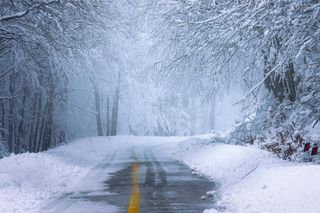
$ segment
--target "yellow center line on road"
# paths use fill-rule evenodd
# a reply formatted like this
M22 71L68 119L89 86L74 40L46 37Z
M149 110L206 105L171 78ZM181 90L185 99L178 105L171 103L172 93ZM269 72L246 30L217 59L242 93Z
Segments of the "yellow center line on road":
M132 169L132 173L131 177L132 181L131 193L130 198L128 210L128 213L139 213L140 211L140 193L139 188L138 175L139 165L137 161L136 160L133 164Z

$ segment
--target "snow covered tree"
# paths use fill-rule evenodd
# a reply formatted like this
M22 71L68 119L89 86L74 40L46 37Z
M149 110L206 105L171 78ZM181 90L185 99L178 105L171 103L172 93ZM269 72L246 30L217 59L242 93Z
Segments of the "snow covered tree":
M157 18L159 23L155 29L155 36L158 40L157 46L159 50L166 53L162 63L158 65L161 75L174 82L178 81L182 87L197 90L203 88L208 93L215 90L222 91L228 88L229 84L241 78L243 87L247 87L247 95L240 101L251 112L256 111L255 117L251 117L249 130L247 127L248 119L238 128L243 141L253 141L260 138L275 138L280 143L287 144L292 142L293 133L299 131L303 134L306 126L315 123L319 117L318 86L315 82L319 82L319 41L320 37L319 30L319 2L315 0L300 1L288 0L284 1L276 0L266 1L262 0L254 1L217 1L200 0L196 1L161 1L156 4ZM273 112L272 117L266 113L271 106ZM258 101L258 106L253 102Z
M66 0L36 1L22 0L24 1L1 1L0 6L0 62L1 66L0 75L1 89L0 93L1 129L2 138L7 146L9 152L18 153L27 151L36 152L45 150L54 145L63 141L65 133L59 114L66 109L68 93L67 87L78 70L79 66L75 66L81 57L91 57L85 53L99 43L98 36L109 32L110 20L114 14L109 11L110 6L108 1L70 1Z

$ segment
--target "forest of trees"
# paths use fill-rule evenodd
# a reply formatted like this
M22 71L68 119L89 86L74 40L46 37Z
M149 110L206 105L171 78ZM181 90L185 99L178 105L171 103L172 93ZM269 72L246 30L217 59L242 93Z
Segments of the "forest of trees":
M275 153L284 158L289 158L306 139L308 135L315 128L320 118L320 2L316 0L249 0L229 1L187 0L185 1L172 1L164 6L157 16L161 16L155 36L159 42L166 43L166 47L158 46L159 49L167 53L160 66L157 66L158 72L170 77L175 85L178 80L182 90L192 87L196 90L203 88L202 92L211 95L214 91L223 92L236 82L240 83L246 92L242 100L234 100L234 104L243 104L244 119L235 126L232 132L231 140L237 143L261 143L263 147Z
M69 100L68 93L73 92L68 85L77 75L87 79L92 85L96 108L97 125L101 125L99 107L98 74L89 63L93 63L94 53L99 50L97 45L108 41L108 34L115 28L119 27L117 21L118 15L114 12L117 5L111 4L111 1L61 1L57 0L43 1L31 1L27 0L11 1L4 1L0 3L0 107L0 144L1 156L9 153L34 152L45 150L52 146L65 141L65 130L60 118L63 111L67 110ZM111 100L117 99L116 91ZM98 135L103 135L99 126ZM110 134L116 134L114 128ZM114 108L112 116L117 112ZM115 125L113 120L111 127ZM114 105L118 101L113 101Z
M195 124L202 126L200 133L216 128L215 118L216 102L229 91L241 90L243 98L232 103L243 107L243 119L237 123L232 132L232 140L238 143L264 143L267 139L272 142L263 146L285 158L291 155L303 138L307 136L309 127L314 128L320 121L320 2L316 0L172 0L147 1L129 0L118 1L106 0L2 0L0 4L0 157L11 153L38 152L64 142L68 138L93 135L115 135L119 133L153 135L182 135L199 133Z
M132 43L137 40L140 32L134 32L141 26L135 22L139 19L145 19L142 15L146 9L138 10L139 6L135 2L99 0L42 0L38 1L26 0L13 1L5 0L0 2L0 157L10 153L37 152L45 150L69 139L84 136L90 136L116 135L120 126L127 126L125 132L132 134L149 134L172 135L177 133L170 126L167 116L171 116L173 112L167 109L163 113L159 111L163 104L172 103L170 98L163 99L156 97L146 99L144 104L136 103L136 99L141 99L145 92L149 90L148 85L144 86L133 77L137 69L143 70L143 54L138 51L128 53L127 47L136 48ZM148 96L167 93L159 90L150 89ZM122 106L124 117L119 125L119 110ZM150 118L150 113L156 110L158 114L154 118ZM140 116L142 111L146 111L144 115ZM120 99L124 102L121 106ZM147 125L151 127L146 130Z

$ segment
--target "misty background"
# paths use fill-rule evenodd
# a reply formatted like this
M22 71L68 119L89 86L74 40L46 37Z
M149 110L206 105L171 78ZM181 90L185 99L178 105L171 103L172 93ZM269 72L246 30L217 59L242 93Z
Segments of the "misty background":
M225 131L231 129L232 137L236 143L263 143L267 139L282 146L294 142L298 133L299 137L308 134L307 127L317 125L319 118L319 2L313 0L300 1L259 0L249 1L167 0L155 1L121 0L117 1L101 0L39 0L1 0L0 5L0 146L2 157L11 153L38 152L75 138L91 136L129 135L182 136L207 133L213 130ZM282 149L278 153L286 155Z

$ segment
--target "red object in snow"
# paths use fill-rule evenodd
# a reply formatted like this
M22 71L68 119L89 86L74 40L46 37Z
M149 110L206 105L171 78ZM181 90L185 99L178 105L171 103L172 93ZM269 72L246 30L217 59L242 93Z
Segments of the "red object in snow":
M317 155L318 153L318 146L314 146L316 147L313 147L311 152L311 156Z
M309 151L310 147L310 143L306 143L305 145L304 143L304 152Z

